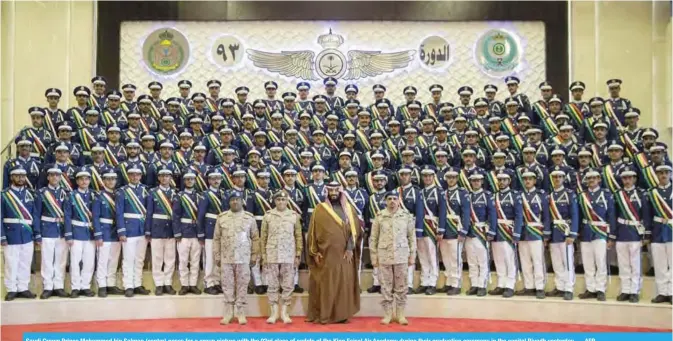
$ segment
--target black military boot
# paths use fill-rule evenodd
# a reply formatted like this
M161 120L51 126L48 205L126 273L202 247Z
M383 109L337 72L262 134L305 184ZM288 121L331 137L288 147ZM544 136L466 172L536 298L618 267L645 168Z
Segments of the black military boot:
M98 290L98 297L104 298L107 297L107 288L105 287L100 287Z
M424 286L420 286L414 290L414 293L417 294L422 294L426 293L428 287Z
M86 297L94 297L95 295L95 293L90 289L85 289L81 291L80 294Z
M567 301L573 300L573 292L569 291L565 291L567 292L564 292L563 299Z
M451 287L451 289L447 290L447 293L445 293L449 296L453 296L458 295L461 293L461 288L457 287Z
M629 298L629 302L632 303L638 303L639 301L639 295L637 294L631 294Z
M179 291L178 294L178 295L183 296L188 294L189 292L189 286L182 286Z
M65 298L69 296L68 295L65 291L64 289L57 289L53 291L53 294L61 298Z
M486 288L479 288L477 292L477 296L480 297L486 296L487 295L487 291Z
M376 285L374 285L366 290L368 291L366 292L371 293L380 293L381 291L381 287Z
M217 291L214 286L212 286L205 289L204 288L204 293L211 295L216 295L218 294Z
M196 295L201 295L201 290L199 290L197 286L190 286L189 288L189 292Z
M172 287L171 285L168 285L164 286L164 293L168 294L169 295L175 295L176 293L176 292Z
M543 299L545 298L545 294L544 290L536 290L535 295L537 299Z
M512 289L506 288L508 289L504 289L504 291L502 295L503 298L510 298L514 296L514 290Z
M52 290L44 290L40 296L40 299L47 299L52 296L53 292Z
M142 286L141 286L139 287L134 288L134 292L135 294L144 295L149 295L150 293L151 292Z
M72 290L70 294L70 298L78 298L80 293L79 290L75 289L76 290Z
M663 303L668 302L667 296L663 295L658 295L650 301L652 302L650 303Z
M111 286L106 288L109 295L124 295L124 290L121 289L115 286Z
M477 294L478 290L478 288L476 287L471 287L467 292L466 294L470 296L475 295Z
M215 290L216 290L217 294L222 294L223 292L222 286L218 284L214 286Z
M294 287L293 292L296 293L304 293L304 289L302 288L297 284Z
M29 299L33 299L37 296L28 290L24 290L26 291L19 292L17 296L17 297L22 298Z
M262 295L264 294L264 290L263 286L259 285L261 286L255 286L254 291L254 293L258 295Z
M622 293L615 299L618 301L623 302L621 301L626 301L630 299L630 294Z
M155 295L158 296L162 296L164 292L164 290L163 286L159 286L155 287Z
M129 289L131 288L127 289L126 289L124 293L124 296L128 298L134 297L134 289Z
M5 301L11 301L15 299L17 295L17 293L15 292L8 292L5 297Z
M562 297L564 296L564 292L559 290L555 288L555 289L546 293L546 296L553 297Z
M595 292L585 291L585 292L579 295L578 297L581 299L590 299L597 298L597 293Z
M445 285L445 286L436 289L438 293L445 293L452 289L454 287L450 286Z
M409 287L407 293L407 295L411 295L415 294L415 292L413 288Z
M600 301L606 301L606 297L605 292L599 291L597 291L597 300Z
M505 289L500 287L496 287L495 289L488 291L488 294L491 295L502 295L504 293Z
M437 291L436 287L432 286L429 287L428 286L425 292L426 295L434 295Z

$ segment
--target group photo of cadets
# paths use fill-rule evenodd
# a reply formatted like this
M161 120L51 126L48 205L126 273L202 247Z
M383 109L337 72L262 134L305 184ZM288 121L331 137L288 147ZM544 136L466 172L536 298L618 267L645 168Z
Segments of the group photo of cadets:
M407 268L407 291L401 294L553 297L571 300L578 289L578 298L605 301L609 275L618 275L622 287L616 301L639 302L643 279L652 270L657 287L653 303L672 303L672 222L671 163L667 144L659 140L657 129L639 126L640 109L620 95L622 80L606 80L607 97L584 98L585 83L575 80L569 87L540 83L539 94L523 94L517 89L525 79L509 76L500 83L445 89L440 83L423 90L407 85L398 104L390 101L384 84L373 85L374 98L358 98L359 86L325 78L320 89L300 81L294 89L280 89L275 81L236 87L235 93L221 94L222 80L178 81L179 97L163 97L164 84L154 81L146 85L123 84L119 90L109 88L105 77L95 76L89 86L76 86L72 91L77 106L62 109L58 104L69 92L52 87L45 91L45 101L27 109L32 125L18 132L12 157L4 163L1 215L6 300L63 298L150 295L142 283L144 265L149 261L156 295L225 295L225 300L240 309L247 294L267 295L277 308L270 320L289 320L286 307L292 293L302 293L297 270L306 268L306 236L313 209L326 199L329 182L340 186L364 223L366 235L361 269L373 268L373 284L366 292L381 292L379 258L373 263L367 251L370 244L382 245L381 236L370 239L373 224L391 195L399 199L401 209L412 216L418 256ZM248 99L249 86L264 87L266 98ZM42 278L42 292L31 292L31 271ZM545 291L547 272L553 273L554 290ZM586 287L576 288L575 273L583 273ZM420 270L420 286L413 287L414 270ZM508 97L496 98L499 86L507 89ZM469 275L469 284L462 280L464 262ZM445 275L445 285L438 287L440 271ZM39 248L39 270L32 261ZM234 274L250 280L233 283ZM70 291L66 291L66 272L70 273ZM488 290L492 271L497 283ZM652 269L642 268L645 256ZM346 98L335 95L341 86Z

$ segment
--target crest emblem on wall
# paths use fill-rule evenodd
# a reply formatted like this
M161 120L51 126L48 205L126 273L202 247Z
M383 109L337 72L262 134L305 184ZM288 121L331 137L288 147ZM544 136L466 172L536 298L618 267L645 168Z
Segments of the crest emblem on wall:
M315 52L309 50L295 51L281 51L280 53L268 52L252 49L246 49L248 57L256 66L281 75L309 80L318 80L323 78L330 77L352 80L372 77L392 72L398 69L406 68L413 59L415 50L406 50L395 52L352 50L347 52L347 56L338 49L344 42L343 35L333 34L331 28L329 33L320 35L317 41L323 49L316 56Z
M501 29L495 29L487 32L481 36L476 45L475 49L477 62L485 72L497 75L509 73L516 68L519 64L521 54L519 45L512 35L506 31Z
M143 58L146 65L151 71L165 75L169 75L174 74L182 70L186 66L189 55L189 45L186 38L179 31L169 28L162 28L151 33L146 39L143 45Z

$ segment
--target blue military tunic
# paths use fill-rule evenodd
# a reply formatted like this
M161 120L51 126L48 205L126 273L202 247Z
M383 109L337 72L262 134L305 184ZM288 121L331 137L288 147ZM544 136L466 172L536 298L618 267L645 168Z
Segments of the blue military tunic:
M366 204L367 204L369 200L369 196L364 189L359 187L355 187L351 188L347 186L344 186L344 191L349 195L349 200L355 207L358 214L358 218L362 221L364 221L364 216Z
M272 191L268 189L263 189L258 187L256 191L254 192L255 202L254 208L252 212L256 220L258 229L261 231L261 226L263 218L266 213L273 208Z
M18 188L11 186L2 191L2 202L0 206L0 220L2 227L0 237L0 241L6 242L10 245L20 245L33 242L34 232L32 227L34 219L39 219L39 217L35 217L35 197L32 192L24 187Z
M645 190L635 187L632 188L619 190L613 193L614 197L617 220L617 225L610 230L609 236L610 240L621 242L630 242L641 241L645 236L647 228L645 227L651 225L652 217L652 213L650 209L649 199Z
M24 129L19 133L23 136L31 138L33 142L30 156L41 159L44 158L47 153L49 147L54 141L56 137L48 130L42 127L38 128L31 127Z
M464 188L458 187L457 185L447 189L443 194L442 200L446 202L446 219L442 218L440 219L439 232L443 234L443 239L456 239L460 235L464 237L467 235L470 224L470 194Z
M37 190L35 201L35 215L34 226L35 240L40 242L42 238L63 238L65 233L64 228L64 203L68 196L67 192L59 186L55 188L47 186Z
M169 187L165 189L159 186L149 190L149 193L145 200L146 216L144 226L144 234L149 237L159 239L173 238L173 231L172 220L175 216L173 211L176 197L176 191Z
M147 200L148 192L147 187L142 184L133 185L129 184L120 188L116 193L115 199L116 213L116 224L119 237L136 237L144 235L145 221L147 214L144 204Z
M548 200L550 208L551 234L551 243L558 243L565 242L566 238L571 238L576 239L578 235L579 225L580 220L579 213L579 208L575 192L562 186L562 188L554 189L548 196Z
M398 187L397 190L399 196L401 207L408 211L415 219L415 229L417 237L418 236L423 234L423 228L424 210L421 189L411 184Z
M103 125L107 127L115 123L121 130L126 130L128 126L128 121L124 112L122 108L112 109L108 107L103 110L101 114L101 120Z
M141 183L146 183L147 172L147 168L145 164L139 156L134 158L129 158L119 164L117 168L118 176L118 182L117 186L120 187L129 184L129 179L128 175L127 170L133 167L136 167L142 170L142 176Z
M173 213L172 220L172 229L168 238L175 236L175 238L197 238L200 240L205 240L205 234L203 225L199 224L199 217L198 208L204 197L193 189L186 189L181 191L175 195L172 206Z
M531 190L523 190L521 194L523 216L525 229L522 232L522 241L531 241L549 239L551 235L550 225L549 208L547 193L543 190L535 188Z
M48 185L47 174L47 170L53 168L59 168L62 172L61 180L59 181L59 185L65 190L69 192L76 188L75 178L76 168L69 164L54 163L56 164L49 164L45 165L38 181L38 188L46 187Z
M312 182L305 189L304 197L305 197L304 215L303 219L304 223L303 225L304 231L307 231L309 222L314 209L321 203L324 202L327 195L327 190L324 183L317 184Z
M66 240L90 241L94 239L93 233L92 216L93 201L95 193L88 188L83 191L76 189L71 192L64 203L65 229L64 235Z
M104 242L118 242L119 240L116 228L115 227L116 210L115 203L115 192L109 190L104 188L95 197L92 210L93 216L94 238L96 240L101 240Z
M616 226L616 219L613 196L608 190L598 187L593 189L589 189L583 193L579 199L581 205L583 205L582 210L582 221L580 235L581 242L590 242L597 239L607 240L610 229Z
M431 233L435 235L439 233L440 222L446 215L446 202L442 196L442 190L439 186L432 184L433 185L427 186L420 191L420 199L423 205L424 225L423 231L420 233L416 232L416 237L430 237ZM428 229L432 229L432 231L428 231Z
M524 224L523 215L522 193L518 191L509 188L509 187L494 194L494 206L497 217L497 222L496 235L493 241L502 242L508 242L512 243L521 239Z
M653 212L654 212L650 236L652 243L669 243L673 241L672 237L673 219L671 212L672 202L673 196L671 182L666 187L659 186L650 190L648 194L652 207Z
M26 170L27 176L26 180L27 180L26 186L30 189L37 188L38 184L38 180L40 175L40 169L42 168L42 164L38 159L30 157L28 158L17 157L9 160L5 163L3 171L3 181L2 188L5 189L10 186L10 172L13 167L19 165Z
M224 191L218 188L209 187L206 191L203 192L203 199L199 202L198 213L198 218L199 230L203 231L205 239L213 239L215 224L216 224L217 216L224 211L224 205L223 201L225 197Z
M493 196L491 192L479 189L474 191L470 194L471 210L471 224L467 236L473 238L479 238L482 242L486 243L485 238L489 236L493 237L496 235L497 217L493 201Z

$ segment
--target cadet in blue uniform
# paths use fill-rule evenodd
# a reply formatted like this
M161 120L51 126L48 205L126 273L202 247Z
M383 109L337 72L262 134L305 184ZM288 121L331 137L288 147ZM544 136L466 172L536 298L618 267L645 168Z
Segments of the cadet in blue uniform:
M85 86L78 86L73 89L73 93L76 99L76 106L73 107L67 110L65 116L65 120L78 129L82 128L85 125L84 116L85 111L89 108L88 103L91 92L89 88Z
M420 199L423 205L423 229L420 233L416 232L418 251L418 255L421 266L421 284L416 292L428 295L432 295L436 293L437 280L439 276L439 265L437 257L437 236L439 232L440 221L446 216L446 201L442 199L442 189L437 184L435 171L433 166L425 165L421 172L423 188L420 192Z
M587 183L587 190L579 195L579 202L582 212L582 227L580 233L582 262L585 274L586 291L579 295L580 299L596 298L600 301L606 301L605 292L607 288L607 240L610 229L616 225L616 221L613 196L609 191L600 187L601 178L599 172L594 169L585 173L585 179Z
M197 285L202 248L205 244L205 231L199 221L198 207L203 200L203 196L195 190L196 174L188 170L183 176L184 190L176 194L173 200L172 233L175 237L179 259L179 272L181 287L178 295L186 295L188 292L200 296L201 292L197 287ZM175 251L173 239L169 239L172 250Z
M67 145L63 143L55 148L56 156L55 163L51 164L45 165L38 181L38 188L41 188L47 185L47 170L55 167L60 169L62 171L62 175L60 185L63 189L69 192L75 188L74 184L76 169L72 164L68 162L70 158Z
M33 142L31 138L24 136L19 136L14 140L17 147L18 154L16 158L12 158L6 161L3 171L3 179L2 188L5 189L10 186L10 172L13 167L20 166L26 171L26 181L25 186L29 189L33 189L37 188L40 171L42 165L39 159L33 158L30 154L31 146Z
M3 248L4 262L4 279L7 292L5 300L10 301L18 297L31 299L36 297L29 290L30 272L33 255L33 241L36 236L32 227L34 219L40 219L35 216L35 198L33 193L25 187L26 173L25 169L18 165L10 170L10 187L2 191L2 202L0 208L0 219L1 227L0 242Z
M521 195L524 229L522 229L521 240L519 243L519 253L524 285L524 289L515 293L518 295L534 295L539 299L545 299L545 294L544 287L546 282L545 277L546 273L544 251L549 239L551 235L549 213L549 207L547 193L543 190L536 188L537 174L531 171L527 171L520 175L524 182Z
M611 103L618 120L619 120L621 124L624 124L624 115L631 107L631 101L625 98L621 98L620 95L622 80L618 79L610 79L606 82L610 95L610 97L606 100Z
M125 114L129 114L131 112L135 112L137 108L137 104L138 103L134 102L135 92L138 88L133 84L124 84L121 88L124 98L121 102L120 105Z
M420 188L412 184L411 177L412 169L404 166L398 171L399 181L399 186L397 190L401 198L400 197L401 208L407 210L415 219L415 227L416 235L422 235L423 231L423 227L424 211ZM408 294L412 294L416 293L413 289L413 282L415 267L415 265L409 265L408 270L408 286L409 284ZM420 292L425 292L422 286L417 290Z
M320 203L324 201L327 193L324 182L325 172L325 168L322 164L316 163L311 168L311 172L312 182L308 184L305 190L305 197L306 199L304 211L305 213L303 221L304 234L306 235L311 216L314 210Z
M659 185L649 191L648 195L653 209L654 214L650 236L652 245L651 249L654 265L657 296L651 301L654 303L672 302L673 290L671 276L673 252L672 233L673 217L673 213L671 209L673 196L671 182L671 176L672 168L668 165L661 165L656 168L656 174L659 181Z
M29 137L33 140L32 149L30 155L35 158L42 160L47 152L49 146L55 139L54 133L47 129L45 129L44 121L45 113L44 109L37 107L29 107L29 113L31 117L31 122L32 126L24 129L20 133L20 135Z
M128 122L126 116L124 112L120 106L120 101L122 96L121 92L115 90L109 91L106 96L107 100L105 108L102 108L101 117L101 123L104 127L108 127L114 124L118 125L121 128L126 129L128 126Z
M448 293L446 295L456 295L460 294L462 273L462 249L470 224L470 203L469 194L464 188L458 187L457 183L458 179L458 173L456 169L451 168L444 173L444 179L447 185L447 190L442 193L442 200L446 202L446 220L442 216L439 221L438 242L443 263L445 267L445 275L446 281L445 286L437 291Z
M294 166L288 165L283 169L283 177L285 185L284 189L288 194L288 206L303 219L303 210L305 203L305 194L303 190L297 186L297 170ZM299 268L306 269L306 264L302 261L299 267L295 268L294 283L294 293L303 293L304 289L299 286L298 278L298 272Z
M117 272L120 256L121 246L115 225L115 191L117 179L117 175L112 168L102 174L103 182L104 186L95 198L92 211L94 232L94 238L96 241L98 253L97 258L96 278L98 286L98 297L106 297L108 294L113 295L122 295L124 292L116 286L117 280Z
M467 293L469 295L485 296L487 293L486 289L488 285L489 277L489 255L490 243L496 235L497 217L494 206L492 193L482 188L484 175L474 171L469 177L471 192L470 196L471 208L471 223L467 235L467 240L465 244L471 287Z
M175 268L175 256L176 249L172 222L175 216L173 212L176 193L175 189L171 188L170 184L173 174L173 172L165 166L159 166L156 170L158 181L158 186L150 189L145 201L145 205L147 214L145 218L144 227L144 235L150 242L152 253L152 275L155 287L155 293L158 297L165 292L171 294L175 294L175 292L171 287L173 280L173 275Z
M76 178L77 188L70 192L68 197L64 204L64 215L65 239L70 248L70 263L71 289L70 298L77 298L80 294L84 296L91 297L96 294L90 289L92 277L94 271L95 251L95 246L93 232L92 211L93 201L95 193L89 189L91 176L85 167L81 167L76 174ZM80 268L80 262L83 264Z
M494 116L501 117L504 112L505 108L503 103L495 99L498 89L495 85L491 84L487 84L484 88L484 92L487 99L488 99L489 105L488 104L489 109L488 110L490 114Z
M60 99L62 95L62 90L55 88L48 88L45 92L45 96L49 107L44 108L45 112L45 124L47 129L54 134L54 138L56 138L56 128L59 124L65 120L65 112L58 107Z
M501 172L496 175L498 186L498 191L494 195L494 206L497 217L497 221L496 234L491 244L493 249L493 259L495 263L498 281L496 288L488 292L489 295L501 295L506 298L514 296L514 287L516 282L517 272L520 271L517 259L517 246L521 238L523 225L522 204L522 197L520 192L510 189L510 185L512 181L510 174L506 172Z
M118 186L120 187L126 185L130 183L130 175L128 174L128 170L135 167L139 169L141 173L141 180L145 180L145 177L147 173L147 168L139 156L140 150L140 145L137 139L131 139L126 142L127 159L119 164L117 168L118 174Z
M145 185L141 184L140 181L143 173L142 169L135 165L128 168L126 172L129 179L129 183L120 188L116 193L115 200L117 233L122 244L123 258L122 264L123 278L123 284L126 297L131 297L135 294L148 295L149 291L142 286L142 274L148 240L144 237L144 226L147 213L144 204L148 195L148 191Z
M63 206L67 196L66 191L59 186L62 171L58 168L51 168L46 171L48 181L47 186L41 188L37 191L35 199L35 217L33 226L35 237L35 242L41 246L41 271L43 287L43 291L39 298L47 299L53 295L64 297L68 296L64 290L65 271L68 251L68 247L64 238L64 211Z
M633 303L638 302L641 285L641 249L645 235L646 227L651 225L652 214L650 210L649 200L645 191L636 187L637 173L635 168L628 166L621 168L620 173L622 188L613 193L617 212L617 224L614 229L609 232L609 250L616 246L617 258L621 287L621 292L616 301L624 301L628 300Z
M550 172L553 190L549 193L548 197L551 225L550 253L554 272L555 289L545 294L551 297L558 297L562 296L565 300L573 300L575 278L574 271L574 240L578 237L579 221L579 208L576 195L574 191L564 186L566 177L566 173L562 169L558 168Z
M158 179L157 175L158 169L162 166L164 166L170 170L173 174L170 185L176 189L180 189L181 171L179 165L173 161L174 146L169 140L163 140L160 145L160 153L159 160L148 167L147 182L146 182L148 186L153 187L158 185Z
M519 89L520 79L514 76L509 76L505 78L505 80L510 98L514 99L518 104L517 111L528 116L535 125L539 120L538 116L532 113L531 104L529 98L525 94L517 92Z
M272 209L272 192L269 188L270 177L271 175L267 168L263 168L256 171L255 176L257 184L257 187L254 193L254 199L255 203L253 212L259 231L261 231L262 220L265 214ZM255 287L255 293L260 294L266 293L267 287L265 275L263 276L260 262L255 262L251 267L252 282ZM250 286L249 289L253 289Z
M211 169L206 174L209 186L207 190L203 192L203 200L199 202L198 216L199 230L203 232L205 260L204 261L204 292L211 295L215 295L221 292L219 273L219 269L213 265L215 264L213 257L212 246L215 225L218 215L224 211L223 204L225 193L220 187L223 177L223 173L218 169Z

